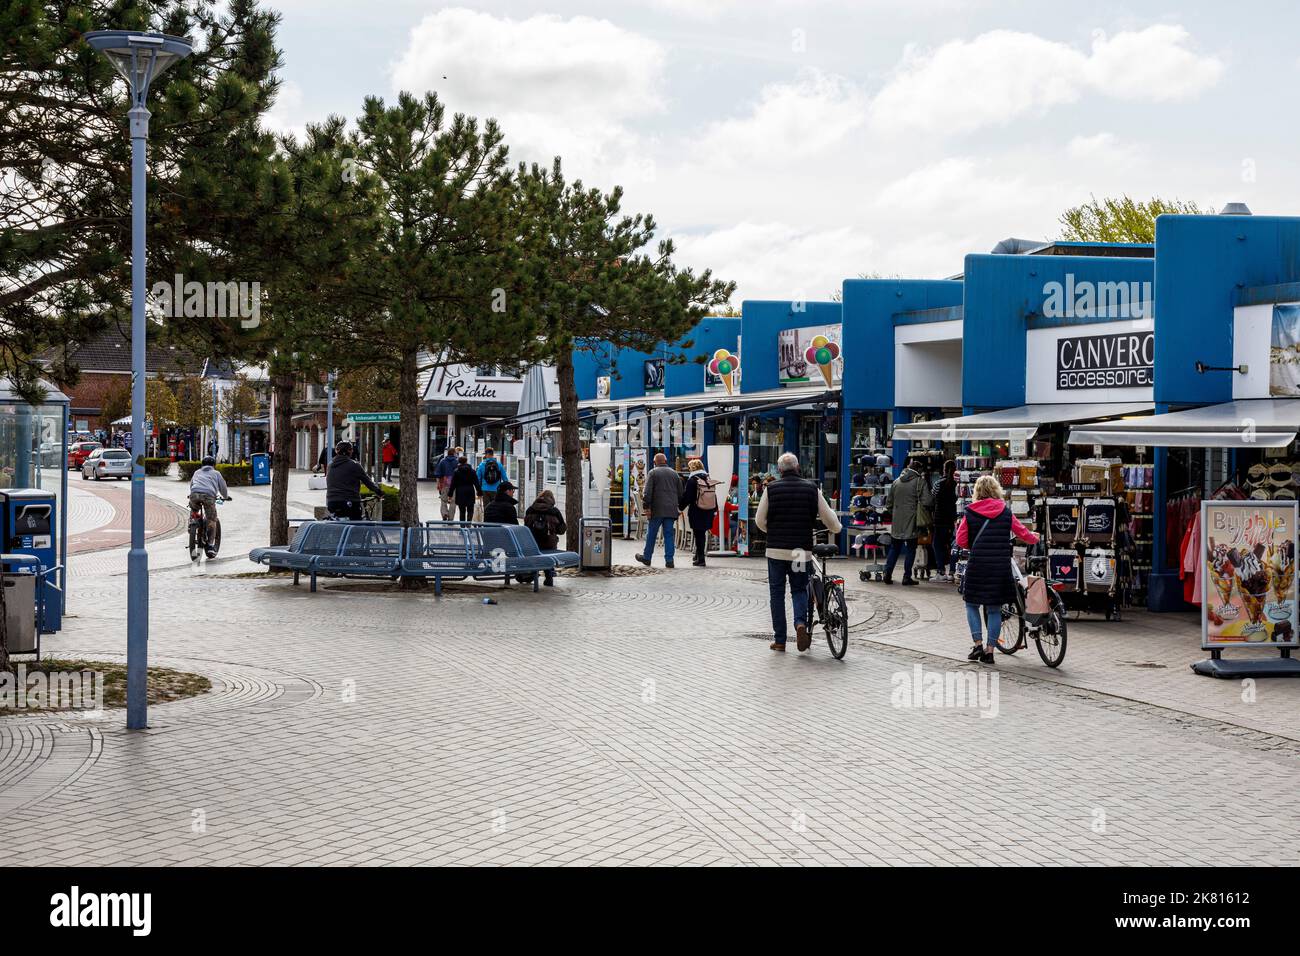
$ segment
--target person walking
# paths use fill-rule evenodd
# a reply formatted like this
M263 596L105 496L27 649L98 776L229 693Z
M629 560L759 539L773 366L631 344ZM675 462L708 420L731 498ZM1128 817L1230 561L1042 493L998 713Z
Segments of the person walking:
M675 541L675 523L680 513L680 503L683 492L683 486L680 476L667 465L667 457L662 453L657 453L654 458L654 467L646 477L643 493L644 512L649 518L644 552L633 557L640 563L649 567L653 556L656 538L662 528L664 542L665 566L670 569L674 568Z
M327 474L327 471L330 458L330 450L323 443L316 463L312 470L313 475L319 472Z
M386 438L381 448L381 458L383 466L382 473L382 480L386 481L391 480L391 475L394 464L397 460L397 448L390 438Z
M449 446L443 456L436 464L434 472L440 499L440 510L442 521L452 520L454 505L454 501L451 491L451 479L459 463L459 450Z
M687 463L689 474L681 500L681 507L685 512L694 537L694 551L693 566L704 567L706 546L711 528L718 513L718 503L717 482L713 482L700 459L694 458Z
M493 448L489 447L485 449L485 458L478 464L477 475L480 495L485 507L491 502L501 483L506 477L500 462L496 459Z
M519 525L518 502L513 496L514 487L512 483L507 480L502 480L498 486L495 494L490 502L485 506L483 519L486 523Z
M934 490L933 529L933 546L936 559L932 565L938 570L937 580L941 582L952 582L955 572L956 560L953 554L954 535L957 518L956 505L957 501L956 462L948 459L943 466L942 475Z
M970 550L962 591L973 644L967 660L994 663L993 649L1001 628L1001 607L1014 601L1015 587L1011 568L1012 554L1011 535L1028 544L1038 543L1038 535L1024 526L1010 511L1004 499L1004 490L993 475L983 475L976 481L972 500L956 533L958 547ZM987 622L987 642L981 639L981 611Z
M469 465L466 457L462 456L458 458L457 466L448 485L458 513L457 521L468 522L472 520L475 502L480 492L478 477L474 469Z
M534 502L527 508L524 518L524 525L531 531L541 551L545 554L555 553L558 549L559 535L565 533L566 527L563 515L556 505L554 494L548 489L542 491ZM554 569L547 569L544 573L544 586L554 586Z
M892 576L900 554L905 554L903 585L912 587L918 583L912 575L920 526L918 520L933 504L933 493L921 474L921 463L914 458L903 470L898 478L890 484L886 496L886 507L891 515L890 535L892 539L882 583L893 584Z
M755 524L767 534L766 552L771 613L774 635L770 650L782 652L786 650L787 624L785 609L785 588L788 580L794 615L797 649L805 652L811 643L808 621L808 567L814 542L814 525L818 520L834 535L843 530L840 521L813 481L800 477L798 459L793 453L785 453L777 459L778 477L766 484L755 515Z

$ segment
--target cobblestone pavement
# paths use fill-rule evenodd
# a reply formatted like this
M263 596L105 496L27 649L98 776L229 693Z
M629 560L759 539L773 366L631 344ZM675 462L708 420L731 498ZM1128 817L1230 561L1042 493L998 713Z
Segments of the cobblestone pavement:
M807 655L771 653L763 564L738 560L604 578L563 576L554 590L454 587L442 598L328 581L317 594L256 572L243 553L265 538L266 489L239 489L222 514L226 554L194 569L177 538L151 541L151 662L201 671L214 681L209 695L152 708L148 732L126 732L123 714L0 717L0 812L26 821L0 848L0 862L272 864L481 863L506 864L1300 864L1300 840L1287 813L1300 781L1294 690L1261 685L1255 705L1287 719L1238 715L1228 699L1240 686L1201 678L1173 679L1199 653L1189 621L1078 624L1064 669L1055 674L1024 656L1001 661L985 707L897 706L917 673L979 673L957 657L966 640L957 598L933 585L905 591L852 582L854 639L844 662L833 661L820 642ZM47 645L56 654L119 659L125 648L124 549L73 557L70 620ZM298 474L289 494L300 515L315 502ZM150 481L151 494L182 501L183 485ZM1165 668L1122 666L1120 658L1167 664Z

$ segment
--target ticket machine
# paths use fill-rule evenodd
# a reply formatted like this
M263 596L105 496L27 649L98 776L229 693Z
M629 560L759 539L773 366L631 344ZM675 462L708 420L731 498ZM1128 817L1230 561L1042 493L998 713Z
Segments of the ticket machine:
M43 615L38 624L43 633L56 632L61 627L62 595L58 587L58 576L54 571L58 566L58 546L56 497L53 493L36 489L0 489L0 554L30 555L38 562L38 575L44 580L37 583L38 602L43 608ZM27 569L16 564L0 568L6 572L22 571Z

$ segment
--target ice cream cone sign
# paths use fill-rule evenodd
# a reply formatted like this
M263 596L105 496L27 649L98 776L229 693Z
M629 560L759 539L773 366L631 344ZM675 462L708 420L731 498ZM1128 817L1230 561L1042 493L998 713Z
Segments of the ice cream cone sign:
M841 356L841 351L839 345L831 341L825 335L816 335L805 353L806 361L819 367L827 387L831 387L833 383L833 367L835 360Z
M707 367L710 373L716 375L721 379L729 395L734 393L735 375L740 366L740 360L738 356L732 355L726 348L719 348L714 354Z

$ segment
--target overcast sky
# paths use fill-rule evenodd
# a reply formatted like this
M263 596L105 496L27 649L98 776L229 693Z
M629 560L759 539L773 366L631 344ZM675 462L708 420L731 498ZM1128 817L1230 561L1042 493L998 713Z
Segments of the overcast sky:
M679 245L681 261L739 282L735 304L746 298L820 299L860 272L935 278L959 272L965 252L987 252L1001 237L1056 237L1060 211L1093 195L1174 196L1216 207L1240 199L1258 214L1300 214L1298 106L1300 5L1286 2L1046 3L1014 0L621 0L613 3L501 0L446 6L424 0L268 0L283 13L284 91L272 114L272 124L291 130L335 112L354 120L365 94L434 90L455 110L499 119L515 160L564 159L568 176L599 186L624 185L626 211L650 211Z

